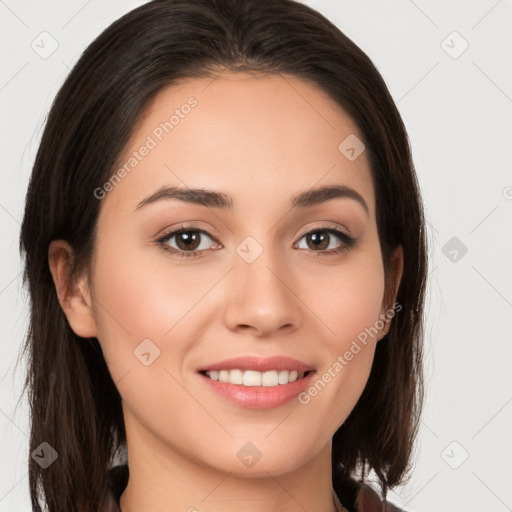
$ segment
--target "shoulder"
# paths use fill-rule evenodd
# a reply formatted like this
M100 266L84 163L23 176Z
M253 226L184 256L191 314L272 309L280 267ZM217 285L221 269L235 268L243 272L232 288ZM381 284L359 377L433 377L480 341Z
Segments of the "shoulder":
M121 512L119 503L121 495L126 487L129 475L128 464L124 464L113 467L109 469L109 486L107 500L105 506L100 512Z
M393 504L382 499L380 495L369 485L362 480L357 479L351 475L349 476L344 476L335 480L335 491L337 496L341 501L343 508L339 508L341 512L408 512Z
M369 486L359 481L358 486L359 486L355 503L354 512L407 512L391 503L382 501L378 494Z

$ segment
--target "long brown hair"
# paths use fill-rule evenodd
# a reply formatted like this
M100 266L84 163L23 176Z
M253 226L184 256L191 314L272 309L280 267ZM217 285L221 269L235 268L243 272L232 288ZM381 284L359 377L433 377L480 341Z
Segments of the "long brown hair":
M55 449L59 458L45 470L28 456L30 489L33 511L41 512L40 498L44 498L50 512L98 512L107 493L108 470L116 453L126 440L120 396L106 366L97 338L81 339L71 329L60 306L48 264L48 250L51 240L66 239L75 251L72 273L87 269L95 240L95 229L101 202L96 199L93 191L109 179L135 125L145 107L162 88L184 78L214 76L219 70L293 74L321 88L351 116L362 134L369 158L376 195L377 226L386 276L390 274L390 255L399 244L403 247L404 269L396 300L401 306L386 337L378 343L368 383L354 409L333 437L332 467L333 485L344 504L351 501L351 475L375 470L385 495L388 488L402 482L409 471L423 397L422 353L424 297L427 271L425 219L405 126L381 75L364 52L327 19L308 6L292 0L155 0L135 9L109 26L84 52L59 91L50 111L29 182L19 247L25 258L24 283L28 283L30 298L30 322L23 353L27 357L28 371L23 392L28 391L31 420L30 453L45 441Z

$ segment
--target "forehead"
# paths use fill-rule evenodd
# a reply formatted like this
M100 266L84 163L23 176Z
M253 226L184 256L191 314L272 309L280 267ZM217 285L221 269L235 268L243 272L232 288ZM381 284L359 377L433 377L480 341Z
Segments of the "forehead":
M341 107L317 86L290 75L266 75L250 73L224 73L217 76L182 80L161 90L144 110L114 171L124 168L123 178L107 194L108 203L116 203L120 209L134 208L142 197L165 185L200 187L221 190L247 205L257 197L256 208L263 201L279 201L316 186L342 184L357 189L369 204L370 212L374 216L374 194L369 165L364 150L355 160L347 158L344 141L359 140L363 138L354 122Z

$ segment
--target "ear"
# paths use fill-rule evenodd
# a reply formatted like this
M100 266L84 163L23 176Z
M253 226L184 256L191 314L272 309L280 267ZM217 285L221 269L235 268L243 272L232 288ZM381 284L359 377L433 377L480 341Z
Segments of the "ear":
M391 321L395 313L394 305L396 300L397 293L402 279L404 263L403 258L403 249L400 244L394 251L391 257L389 273L390 274L386 280L386 289L382 305L381 314L386 316L381 316L381 318L385 318L385 324L382 330L379 340L388 333L391 326ZM389 313L387 314L388 311L393 311L393 316ZM396 311L400 311L401 307L397 307Z
M78 336L88 338L97 336L97 331L92 304L92 298L88 284L86 272L83 276L76 277L71 275L72 264L74 259L74 253L72 248L69 243L64 240L55 240L50 243L48 254L48 262L55 286L59 302L62 309L67 318L71 328Z

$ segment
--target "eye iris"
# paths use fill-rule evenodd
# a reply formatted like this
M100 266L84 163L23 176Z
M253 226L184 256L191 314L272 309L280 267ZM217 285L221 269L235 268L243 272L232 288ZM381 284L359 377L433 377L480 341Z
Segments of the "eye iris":
M179 249L185 251L192 251L197 249L200 244L200 233L196 230L190 230L188 231L182 231L178 232L173 235L176 239L176 243ZM306 235L307 244L310 249L319 250L325 250L329 245L330 237L330 233L325 230L312 232Z
M313 243L313 247L309 247L315 249L325 249L329 244L329 235L324 231L320 231L307 235L308 242L308 246L310 239Z
M176 242L178 247L183 250L193 250L197 248L199 244L199 239L200 237L198 233L193 231L187 231L176 234ZM183 247L181 242L185 242L184 243Z

